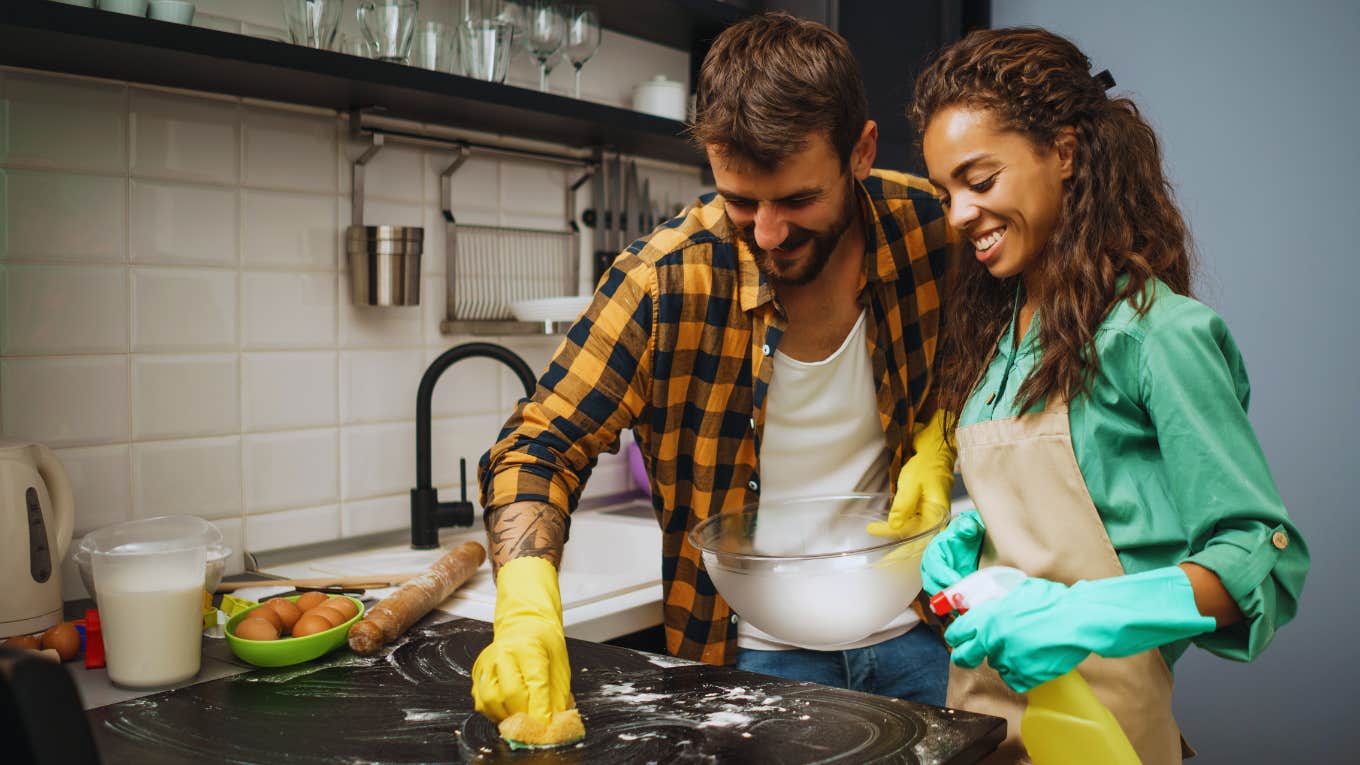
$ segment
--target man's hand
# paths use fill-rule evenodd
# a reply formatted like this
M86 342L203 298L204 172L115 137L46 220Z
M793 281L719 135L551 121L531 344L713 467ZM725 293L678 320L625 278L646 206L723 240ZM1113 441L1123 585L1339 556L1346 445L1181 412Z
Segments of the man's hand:
M498 571L493 642L479 655L472 670L473 694L476 709L496 723L516 713L525 713L547 726L553 714L575 707L570 688L571 673L565 643L556 568L546 559L539 557L520 557L503 564Z
M871 522L866 530L875 536L903 538L924 532L938 522L941 508L948 509L954 480L955 450L945 437L944 411L937 411L926 425L918 427L912 441L913 455L905 464L899 476L897 488L887 521Z

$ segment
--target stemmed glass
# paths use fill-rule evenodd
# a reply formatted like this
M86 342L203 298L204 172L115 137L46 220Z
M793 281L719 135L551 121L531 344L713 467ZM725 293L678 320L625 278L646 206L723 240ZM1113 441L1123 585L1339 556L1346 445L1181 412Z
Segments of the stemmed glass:
M573 6L568 13L566 38L564 49L566 57L575 69L574 97L580 99L581 68L595 53L601 43L601 29L597 9L592 6Z
M566 37L566 20L556 3L549 0L533 0L526 7L526 28L525 43L528 50L539 63L540 73L539 88L540 92L547 92L548 61L561 49Z

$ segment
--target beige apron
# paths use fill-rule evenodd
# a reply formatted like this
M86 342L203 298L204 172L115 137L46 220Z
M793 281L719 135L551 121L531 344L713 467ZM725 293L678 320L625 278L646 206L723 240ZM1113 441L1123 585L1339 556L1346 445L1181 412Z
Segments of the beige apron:
M1088 491L1073 451L1066 402L1050 402L1042 412L961 427L956 432L959 470L986 526L980 564L1016 566L1031 575L1067 584L1125 574ZM1153 649L1128 658L1111 659L1090 655L1078 668L1099 699L1113 712L1145 765L1182 762L1181 735L1172 713L1172 678L1159 650ZM985 763L1029 762L1019 735L1025 698L1011 691L986 662L973 671L950 665L948 706L1007 718L1007 739Z

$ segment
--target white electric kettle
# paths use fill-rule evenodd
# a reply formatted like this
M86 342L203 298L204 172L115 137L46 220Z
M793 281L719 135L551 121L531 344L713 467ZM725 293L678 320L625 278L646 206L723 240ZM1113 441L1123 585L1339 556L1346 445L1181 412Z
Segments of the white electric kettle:
M61 621L62 613L61 565L71 541L74 527L74 504L72 491L67 473L53 452L43 444L0 439L0 637L38 632Z

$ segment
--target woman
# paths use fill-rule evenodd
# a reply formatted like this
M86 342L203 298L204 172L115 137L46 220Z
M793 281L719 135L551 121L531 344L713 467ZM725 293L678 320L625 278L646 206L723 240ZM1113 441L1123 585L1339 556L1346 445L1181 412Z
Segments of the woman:
M976 249L959 270L937 386L942 408L959 416L945 427L957 443L959 467L978 511L963 514L930 545L922 567L927 592L936 592L982 565L1016 565L1031 576L1018 590L958 617L945 635L953 648L949 705L1008 717L1010 731L997 760L1016 761L1026 757L1018 736L1024 691L1078 667L1124 728L1144 763L1180 762L1183 744L1172 715L1170 666L1192 643L1231 659L1251 661L1294 614L1308 564L1306 547L1286 513L1246 414L1249 388L1243 360L1221 317L1190 297L1191 261L1187 230L1162 171L1158 140L1130 100L1107 96L1108 74L1091 75L1087 57L1067 40L1037 28L976 31L944 51L917 80L913 110L930 176L947 205L950 222Z

